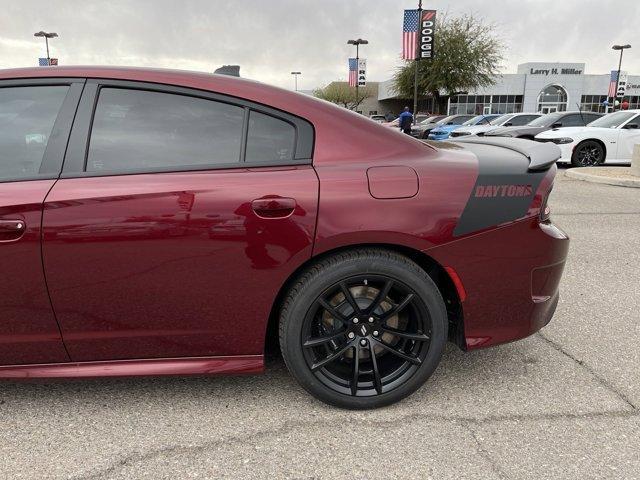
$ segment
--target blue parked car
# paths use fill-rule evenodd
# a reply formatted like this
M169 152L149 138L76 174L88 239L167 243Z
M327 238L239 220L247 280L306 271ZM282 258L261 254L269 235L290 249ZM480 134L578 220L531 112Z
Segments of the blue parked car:
M452 115L441 120L435 128L431 130L431 132L428 137L431 140L444 140L449 138L451 132L463 126L470 126L490 124L490 121L502 115L499 114L490 114L486 115L479 115L471 117L468 115Z

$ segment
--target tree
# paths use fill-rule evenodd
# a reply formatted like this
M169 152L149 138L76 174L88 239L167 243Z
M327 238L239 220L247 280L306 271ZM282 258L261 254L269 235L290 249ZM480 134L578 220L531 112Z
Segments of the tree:
M374 89L369 86L361 87L358 88L358 97L356 98L356 88L349 86L347 82L332 82L324 87L314 90L313 95L318 98L340 105L351 110L356 110L359 105L367 98L371 97L375 94Z
M502 52L504 47L501 41L495 36L496 26L492 24L484 24L481 20L469 15L454 18L445 16L438 21L434 41L435 55L433 59L418 61L418 96L432 95L439 108L442 107L441 91L447 95L494 85L503 59ZM407 61L394 75L393 87L396 93L405 98L412 98L414 94L414 61Z

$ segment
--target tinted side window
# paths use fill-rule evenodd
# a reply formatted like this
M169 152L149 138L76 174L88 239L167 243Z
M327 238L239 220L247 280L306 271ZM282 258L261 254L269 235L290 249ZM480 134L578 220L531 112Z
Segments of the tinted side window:
M292 160L294 156L296 133L295 127L289 123L280 119L254 111L250 111L245 161L248 162L267 162Z
M38 174L49 138L60 109L68 90L69 86L30 86L28 87L12 87L0 88L0 180L17 179L31 177Z
M585 122L586 122L585 124L591 123L599 118L601 118L601 115L585 114L583 114Z
M100 92L94 118L88 154L86 170L90 172L115 172L119 171L194 167L221 164L236 163L240 161L244 108L215 101L169 93L111 88L102 88Z
M510 122L511 122L513 126L520 126L528 124L530 122L536 118L538 118L538 116L528 115L523 115L521 116L517 116L511 119Z
M454 119L450 122L450 124L459 125L474 117L470 116L462 116Z
M561 122L563 127L574 126L581 126L585 124L582 119L582 117L578 114L571 114L573 115L568 115L563 118L562 118ZM586 121L586 116L585 119Z

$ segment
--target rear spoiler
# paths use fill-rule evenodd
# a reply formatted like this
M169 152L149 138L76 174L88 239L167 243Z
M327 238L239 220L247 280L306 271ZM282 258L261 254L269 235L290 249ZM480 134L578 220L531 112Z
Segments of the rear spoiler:
M495 137L489 138L484 136L480 137L475 136L470 138L461 138L452 141L456 143L466 143L492 146L505 148L516 152L523 155L529 159L529 165L528 170L533 171L539 171L548 169L552 165L561 157L561 152L559 147L553 143L545 142L538 142L530 140L504 137Z

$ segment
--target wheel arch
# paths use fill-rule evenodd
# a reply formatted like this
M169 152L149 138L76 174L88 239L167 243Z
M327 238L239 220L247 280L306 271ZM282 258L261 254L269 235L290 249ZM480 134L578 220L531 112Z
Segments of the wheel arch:
M574 149L576 148L581 144L587 141L593 141L601 145L603 149L604 155L603 162L606 161L607 153L607 147L604 141L598 138L589 137L587 138L581 139L581 140L577 142L576 147L574 147Z
M279 351L278 328L280 306L284 297L292 285L306 269L325 258L342 252L364 248L379 248L400 254L412 260L425 271L435 283L443 298L447 311L448 323L448 339L460 348L466 350L464 331L464 320L462 304L456 287L451 277L444 267L431 257L420 250L397 244L375 243L362 243L343 246L325 251L311 258L296 268L281 286L272 304L267 324L266 331L264 349L266 355L273 354Z

